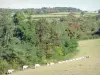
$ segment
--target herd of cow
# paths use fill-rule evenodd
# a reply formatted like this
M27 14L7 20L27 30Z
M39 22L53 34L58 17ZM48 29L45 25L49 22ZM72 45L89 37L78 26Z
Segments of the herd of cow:
M86 58L90 58L90 56L83 56L85 57L81 57L69 60L62 61L56 62L59 64L67 62L70 62L76 60L80 60ZM6 74L6 75L10 74L14 71L16 70L13 69L9 69ZM24 70L30 67L27 65L25 65L21 68ZM57 64L53 62L49 62L51 63L47 63L47 66ZM34 68L37 68L41 66L40 64L35 64Z

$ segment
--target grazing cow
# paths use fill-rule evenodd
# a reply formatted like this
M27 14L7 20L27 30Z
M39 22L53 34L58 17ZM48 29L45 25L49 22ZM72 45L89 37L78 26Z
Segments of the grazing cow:
M81 57L78 59L81 60L83 58Z
M61 64L59 63L64 63L60 61L57 63Z
M10 74L15 70L13 69L9 69L7 73Z
M48 66L51 64L47 63L47 67Z
M62 61L63 63L67 61Z
M54 65L53 61L52 63L51 61L50 65Z
M86 57L81 57L84 59Z
M28 68L27 64L26 66L25 64L23 67L23 70Z
M74 60L76 59L71 59Z
M72 61L74 60L70 60L68 61Z
M69 60L66 60L67 63Z
M40 64L35 64L35 68L40 67Z
M79 60L79 58L76 58L76 60Z

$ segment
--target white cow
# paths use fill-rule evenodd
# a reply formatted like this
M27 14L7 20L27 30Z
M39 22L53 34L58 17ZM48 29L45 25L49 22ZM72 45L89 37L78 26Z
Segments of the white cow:
M66 60L66 62L69 62L69 60Z
M9 69L7 73L10 74L15 70L13 69Z
M67 61L62 61L63 63Z
M47 67L48 66L51 64L47 63Z
M82 57L83 60L85 57Z
M80 58L76 58L76 60L80 60Z
M35 68L40 67L40 64L35 64Z
M73 59L71 60L75 60L77 59Z
M52 63L51 61L50 65L54 65L53 61Z
M81 60L83 58L81 57L78 59Z
M78 60L78 58L75 58L75 60Z
M74 60L69 60L70 62Z
M27 64L26 66L25 64L23 67L23 70L28 68Z
M64 62L59 61L58 63L60 64Z

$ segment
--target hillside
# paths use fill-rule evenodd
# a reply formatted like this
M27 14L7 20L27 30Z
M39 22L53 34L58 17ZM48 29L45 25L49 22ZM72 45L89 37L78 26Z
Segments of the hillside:
M73 58L75 58L88 55L91 57L87 59L85 59L74 61L67 63L60 64L56 64L52 66L43 66L39 68L35 69L30 69L23 71L16 72L11 75L34 75L32 74L37 75L100 75L100 70L99 72L100 68L100 58L99 60L100 54L100 39L95 39L97 40L91 40L79 41L79 48L80 52Z
M79 13L76 12L76 13L71 12L66 14L62 12L62 13L49 14L39 15L34 15L21 11L14 13L8 9L9 10L4 10L3 8L0 12L0 75L2 75L8 71L9 69L13 69L18 70L22 69L22 66L27 65L31 67L37 63L44 65L50 62L56 62L71 58L76 55L79 51L77 50L78 44L77 40L78 41L80 40L95 39L100 38L100 15L94 14L85 15L87 14L83 12Z

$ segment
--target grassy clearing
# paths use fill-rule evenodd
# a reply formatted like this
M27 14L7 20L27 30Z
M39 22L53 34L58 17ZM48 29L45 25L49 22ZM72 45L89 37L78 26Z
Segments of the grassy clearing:
M75 58L88 55L91 56L90 58L76 61L73 61L69 63L57 64L56 64L53 66L45 66L35 69L29 69L24 71L20 71L12 74L13 75L100 75L100 70L99 72L100 68L100 39L95 39L97 40L91 40L79 41L79 47L77 47L81 50L80 51L74 58Z

